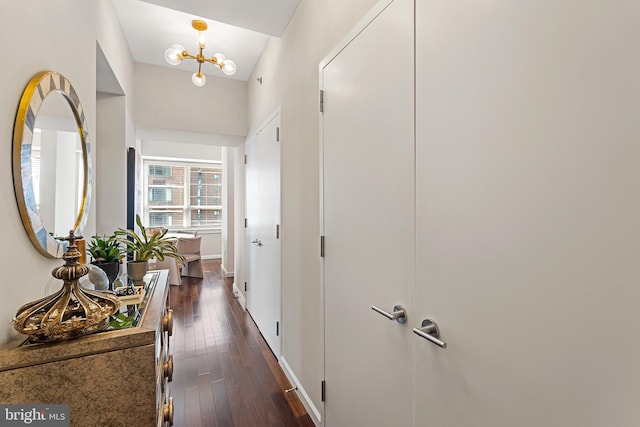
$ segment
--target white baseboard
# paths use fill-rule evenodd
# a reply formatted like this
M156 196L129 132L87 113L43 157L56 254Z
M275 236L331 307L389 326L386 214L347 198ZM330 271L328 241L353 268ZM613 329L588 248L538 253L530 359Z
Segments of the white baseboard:
M221 269L223 276L223 277L227 278L234 277L234 272L232 271L226 271L226 270L222 265Z
M246 300L244 296L237 286L235 282L233 284L232 291L234 295L237 299L242 308L246 310Z
M220 259L223 257L220 255L205 255L200 258L203 260L209 260L216 259Z
M320 426L322 423L322 418L320 413L313 403L308 395L304 389L301 385L296 376L284 357L285 356L280 356L280 364L292 385L297 388L297 392L304 406L312 420L316 426Z

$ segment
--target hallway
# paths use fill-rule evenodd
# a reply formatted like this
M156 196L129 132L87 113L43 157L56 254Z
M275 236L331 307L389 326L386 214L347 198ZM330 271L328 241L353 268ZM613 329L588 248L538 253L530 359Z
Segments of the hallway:
M181 287L172 286L170 290L170 304L174 314L173 354L174 360L174 370L173 381L170 385L175 407L174 426L179 427L310 426L314 425L297 396L295 392L283 393L291 386L248 313L241 308L231 292L233 279L222 278L219 260L204 261L204 279L183 278Z

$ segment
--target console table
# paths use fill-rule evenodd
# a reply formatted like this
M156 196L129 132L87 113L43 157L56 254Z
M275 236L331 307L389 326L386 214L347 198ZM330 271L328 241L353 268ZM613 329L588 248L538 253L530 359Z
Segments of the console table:
M173 321L168 302L167 270L156 270L145 275L145 295L140 303L127 305L123 302L120 311L122 317L126 316L132 325L119 327L112 322L113 327L108 330L79 338L56 343L30 344L25 342L25 335L0 348L0 402L10 404L70 404L70 426L116 426L125 425L148 426L164 426L173 424L173 402L169 392L169 383L172 379L173 359L169 347Z

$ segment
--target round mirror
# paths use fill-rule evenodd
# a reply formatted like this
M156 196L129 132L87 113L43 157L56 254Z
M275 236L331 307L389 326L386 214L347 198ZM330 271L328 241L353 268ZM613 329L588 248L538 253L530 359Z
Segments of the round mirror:
M60 258L66 249L67 242L62 240L72 229L76 235L81 235L87 218L90 199L91 167L90 147L84 113L77 94L67 79L58 73L49 71L35 75L23 92L15 123L13 145L13 173L16 198L23 224L31 241L38 251L47 257Z

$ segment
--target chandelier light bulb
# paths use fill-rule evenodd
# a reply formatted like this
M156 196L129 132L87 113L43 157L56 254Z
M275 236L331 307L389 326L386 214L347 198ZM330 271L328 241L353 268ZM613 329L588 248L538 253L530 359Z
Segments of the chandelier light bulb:
M226 58L223 54L219 53L217 53L212 57L216 59L216 63L220 65L224 62Z
M236 70L236 65L234 61L230 60L225 60L223 65L222 67L222 71L227 75L231 75L235 74Z
M192 76L192 80L193 84L199 87L205 86L206 82L206 76L198 72L195 72Z
M204 36L204 32L200 31L198 34L198 44L201 48L205 48L207 44L207 40L205 34Z
M168 48L165 52L165 58L168 63L172 65L177 65L181 63L183 59L182 53L185 49L181 45L175 44Z

